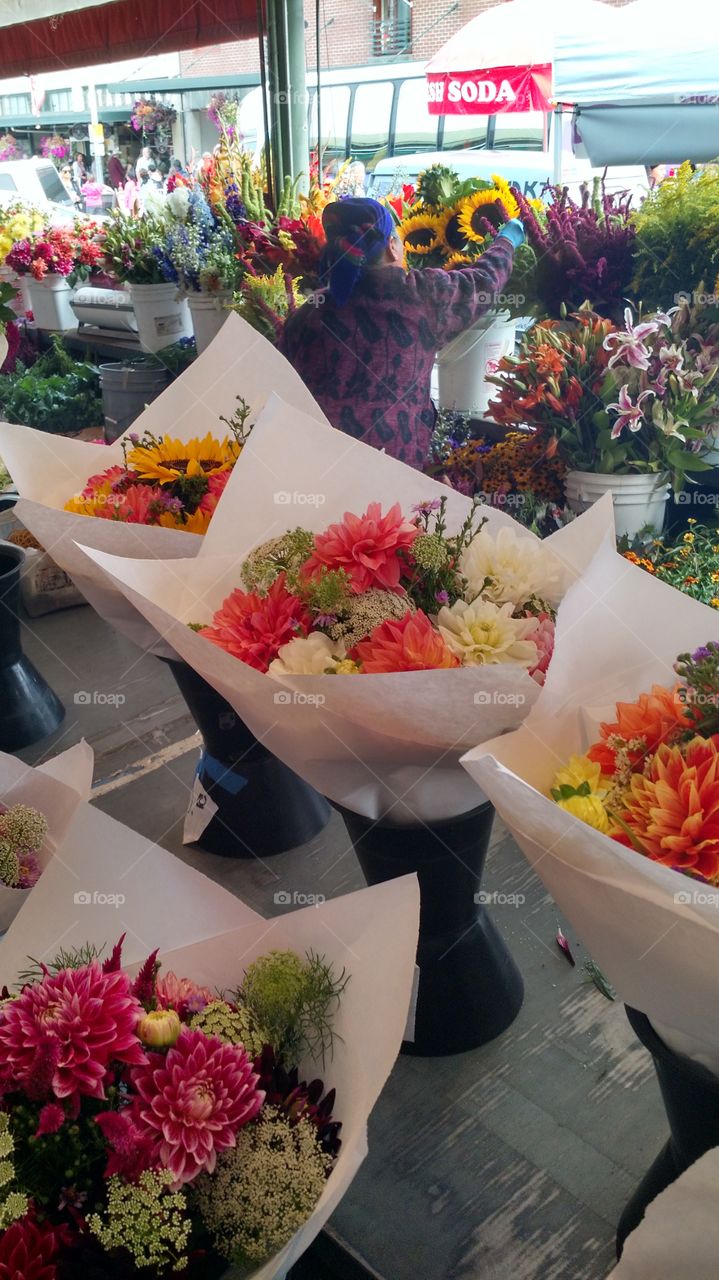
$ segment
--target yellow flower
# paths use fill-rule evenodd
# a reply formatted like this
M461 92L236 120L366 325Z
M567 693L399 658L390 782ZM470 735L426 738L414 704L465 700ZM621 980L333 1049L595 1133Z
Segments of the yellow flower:
M693 532L686 532L683 536L683 541L686 543L693 543L695 539L695 536Z
M451 269L457 267L461 267L469 264L474 260L468 255L457 252L448 257L443 265L448 269Z
M505 221L496 206L500 200L508 218L513 218L519 216L519 208L507 184L503 179L493 176L494 186L477 192L467 197L460 203L459 224L460 230L467 240L477 243L483 243L487 234L481 230L480 223L483 218L487 218L494 226L498 226Z
M208 433L202 440L196 438L185 442L164 435L155 445L137 447L127 452L127 464L139 477L165 483L172 482L182 475L192 476L227 470L233 466L240 452L240 445L226 436L221 442Z
M603 796L607 794L607 780L601 775L601 766L585 756L572 755L567 764L556 774L553 784L553 788L568 786L579 788L584 782L588 783L592 794Z
M359 673L361 669L357 662L347 658L338 663L335 668L335 674L352 674Z
M428 214L418 214L405 219L398 227L398 233L407 252L419 255L429 254L441 247L441 237L443 225L443 220L440 216Z
M709 602L712 607L719 609L719 597L713 597Z
M719 582L719 572L713 572L710 576L712 582Z
M588 825L603 833L607 833L610 828L609 818L600 799L597 795L592 794L588 796L573 796L565 800L558 801L558 806L565 811L572 814Z
M509 185L508 181L498 174L491 175L493 183L499 192L503 204L509 218L514 218L519 216L519 207ZM539 204L541 208L541 200Z
M137 1034L143 1043L154 1048L165 1047L171 1047L178 1040L181 1030L181 1021L175 1009L159 1009L148 1013L137 1023Z

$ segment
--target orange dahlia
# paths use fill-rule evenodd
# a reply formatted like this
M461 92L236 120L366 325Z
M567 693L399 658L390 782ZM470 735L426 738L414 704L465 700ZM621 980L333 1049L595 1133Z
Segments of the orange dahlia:
M216 612L210 625L201 629L200 633L216 645L258 670L266 672L282 646L297 635L306 636L311 628L311 616L300 598L290 593L285 587L285 574L280 574L265 596L235 589Z
M421 610L408 612L399 620L388 619L373 629L368 637L357 645L350 656L360 662L364 673L383 673L448 668L452 668L461 665L458 658L452 653L439 633L433 628L429 618Z
M630 749L629 756L634 765L655 752L661 744L673 741L681 731L692 728L693 723L686 704L680 697L681 686L677 684L671 689L655 684L650 693L642 693L635 703L617 703L617 721L613 723L602 723L600 727L602 741L592 746L587 754L591 760L600 764L603 773L612 777L616 770L616 748L611 740L618 739L639 745Z
M383 515L380 503L372 502L361 516L346 511L343 521L332 525L324 532L315 536L313 552L306 563L304 570L308 577L316 576L325 568L331 570L343 570L350 576L352 593L360 594L374 587L389 591L399 591L403 563L400 555L411 546L419 532L418 527L403 517L399 503L394 505Z
M719 747L716 738L704 739L696 737L685 747L660 745L650 765L648 775L633 773L622 819L651 859L678 869L690 870L707 880L714 880L719 874Z

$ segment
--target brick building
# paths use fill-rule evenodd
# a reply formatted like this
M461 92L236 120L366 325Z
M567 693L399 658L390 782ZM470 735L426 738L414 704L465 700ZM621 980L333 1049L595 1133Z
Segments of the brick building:
M320 58L323 68L359 65L389 57L428 60L450 36L480 12L505 0L411 0L327 0L321 0L320 17ZM181 53L181 73L190 76L256 71L260 68L256 40L249 40ZM315 0L305 0L305 43L308 67L316 65L315 23ZM622 5L628 0L605 0L606 3Z

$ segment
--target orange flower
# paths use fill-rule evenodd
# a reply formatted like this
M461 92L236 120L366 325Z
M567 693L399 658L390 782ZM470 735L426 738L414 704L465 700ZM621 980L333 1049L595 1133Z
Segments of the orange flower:
M691 870L707 880L714 880L719 874L719 751L716 737L707 740L696 737L685 747L661 745L652 761L648 776L634 773L623 819L651 859L678 869Z
M281 647L297 635L306 636L310 630L311 618L302 600L290 593L285 586L285 575L281 573L265 596L236 589L224 600L221 607L215 613L211 624L201 629L200 634L235 657L258 670L266 672Z
M399 504L395 504L383 516L380 502L369 503L366 513L360 516L346 511L342 521L315 535L313 551L305 565L304 572L309 577L318 576L324 567L330 570L342 570L349 574L352 592L358 594L374 588L392 591L400 591L400 579L403 567L402 554L408 550L419 533L419 528L403 517Z
M408 611L400 620L387 620L375 627L369 636L355 647L350 656L361 663L363 673L381 673L449 668L461 665L458 658L451 652L439 633L435 630L426 614L419 610L413 613Z
M536 369L538 373L544 375L561 374L565 367L565 358L561 352L548 343L539 343L535 350Z
M602 723L600 727L602 741L592 746L587 754L591 760L601 765L602 772L611 776L616 772L616 753L614 747L606 740L616 737L628 742L639 740L643 746L628 752L633 765L655 752L660 745L675 738L680 731L692 727L692 721L686 705L679 696L680 685L676 684L671 690L659 685L653 685L651 693L642 693L635 703L617 703L617 721L613 723Z

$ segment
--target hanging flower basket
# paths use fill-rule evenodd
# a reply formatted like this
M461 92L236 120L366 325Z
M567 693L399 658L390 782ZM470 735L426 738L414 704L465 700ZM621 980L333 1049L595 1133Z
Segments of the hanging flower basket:
M131 121L132 127L136 132L145 134L154 133L163 128L169 128L175 122L177 115L175 108L156 101L153 97L141 97L136 100L132 108Z
M43 157L52 159L56 161L63 161L69 158L71 152L70 143L59 134L43 137L40 143L40 153Z
M12 134L6 132L0 135L0 162L18 160L24 158L24 152Z

